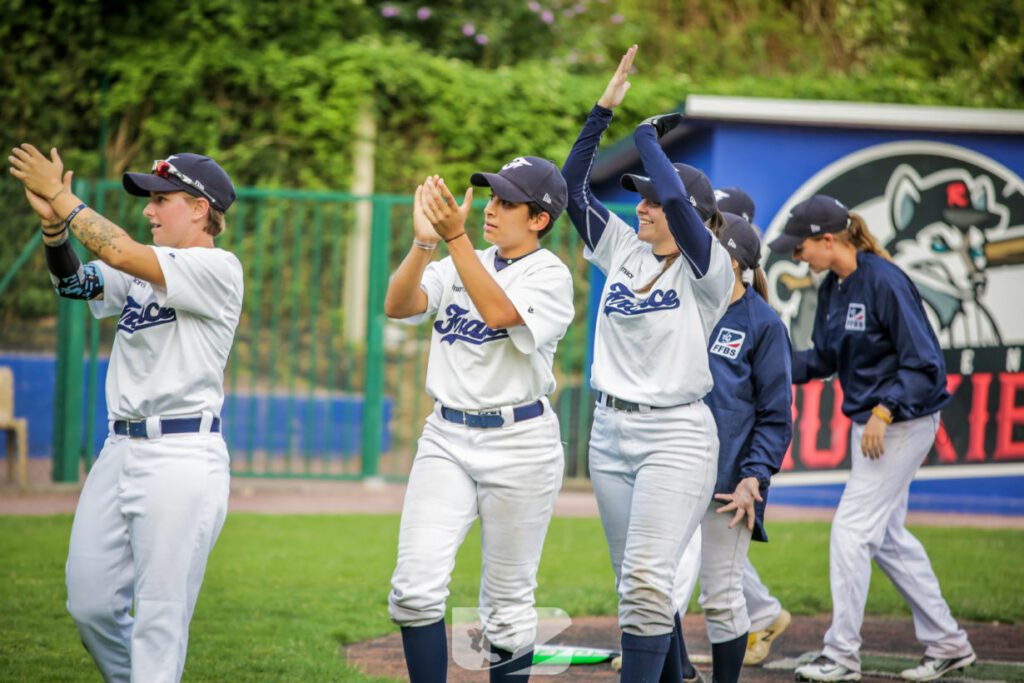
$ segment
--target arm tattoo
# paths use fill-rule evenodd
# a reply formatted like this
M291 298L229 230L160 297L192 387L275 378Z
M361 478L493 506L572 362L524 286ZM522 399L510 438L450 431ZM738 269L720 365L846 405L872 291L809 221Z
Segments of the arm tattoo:
M102 259L104 249L110 249L117 252L122 251L116 242L123 237L131 239L124 230L94 211L86 215L76 217L71 226L76 236L87 249Z

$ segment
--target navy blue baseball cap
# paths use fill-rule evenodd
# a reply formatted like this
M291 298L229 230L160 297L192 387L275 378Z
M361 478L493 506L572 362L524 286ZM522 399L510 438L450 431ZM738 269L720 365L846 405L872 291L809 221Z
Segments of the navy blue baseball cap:
M470 181L472 185L491 188L498 197L506 201L521 203L534 202L543 208L550 216L552 225L567 206L567 186L558 167L552 161L532 156L516 158L504 165L498 173L479 172L472 174Z
M725 187L714 191L719 211L726 212L741 216L748 222L753 223L755 210L755 206L753 201L747 193L740 188L736 187Z
M676 162L673 166L683 183L689 195L688 199L695 208L704 222L708 221L717 209L715 194L710 182L702 171L692 166ZM650 202L660 202L650 177L637 174L624 174L619 181L624 189L638 193Z
M781 235L768 244L772 252L789 254L806 239L819 234L840 232L849 226L849 212L846 206L836 199L826 195L816 195L795 205L791 210Z
M718 239L730 254L745 269L753 269L759 265L761 256L761 246L758 232L744 217L728 212L723 212L724 225L718 234Z
M207 199L212 207L221 211L226 211L236 199L236 193L231 179L221 166L208 156L189 153L173 154L165 159L154 161L151 173L124 173L123 178L123 185L126 191L134 196L147 197L153 192L170 192L183 191L193 196Z

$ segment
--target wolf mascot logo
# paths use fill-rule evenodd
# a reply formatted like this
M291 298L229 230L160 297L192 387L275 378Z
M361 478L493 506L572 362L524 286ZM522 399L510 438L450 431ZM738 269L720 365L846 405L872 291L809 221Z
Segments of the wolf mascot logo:
M960 147L932 142L899 142L868 148L837 161L817 174L786 202L769 226L766 243L781 231L791 206L817 193L834 196L865 218L869 228L918 287L930 319L944 349L1011 345L1024 341L1020 299L1024 294L1024 183L1017 175L985 156ZM794 264L788 257L770 254L766 266L770 287L785 322L789 323L795 348L808 348L820 278L811 274L806 264Z

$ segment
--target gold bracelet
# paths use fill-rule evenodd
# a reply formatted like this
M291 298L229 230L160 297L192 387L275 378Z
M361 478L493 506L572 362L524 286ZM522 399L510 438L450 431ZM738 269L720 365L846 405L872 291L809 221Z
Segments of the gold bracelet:
M891 411L881 405L877 405L871 409L871 413L887 424L893 424L893 417Z

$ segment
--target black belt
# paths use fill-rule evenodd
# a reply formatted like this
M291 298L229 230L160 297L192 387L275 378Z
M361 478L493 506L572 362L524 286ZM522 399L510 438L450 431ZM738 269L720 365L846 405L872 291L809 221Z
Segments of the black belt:
M443 418L451 422L475 428L499 428L505 426L505 421L500 411L486 411L475 413L466 412L442 406L440 411ZM514 422L519 422L537 417L544 413L544 403L540 400L533 403L513 408L513 414Z
M161 418L160 424L162 435L173 434L197 433L201 431L202 418L197 416L192 418ZM135 421L115 420L113 427L114 434L131 438L138 438L149 439L146 420ZM221 421L219 417L213 417L209 432L216 433L220 432Z
M598 403L607 407L626 412L639 412L643 409L648 407L637 403L626 401L602 392L599 394Z

